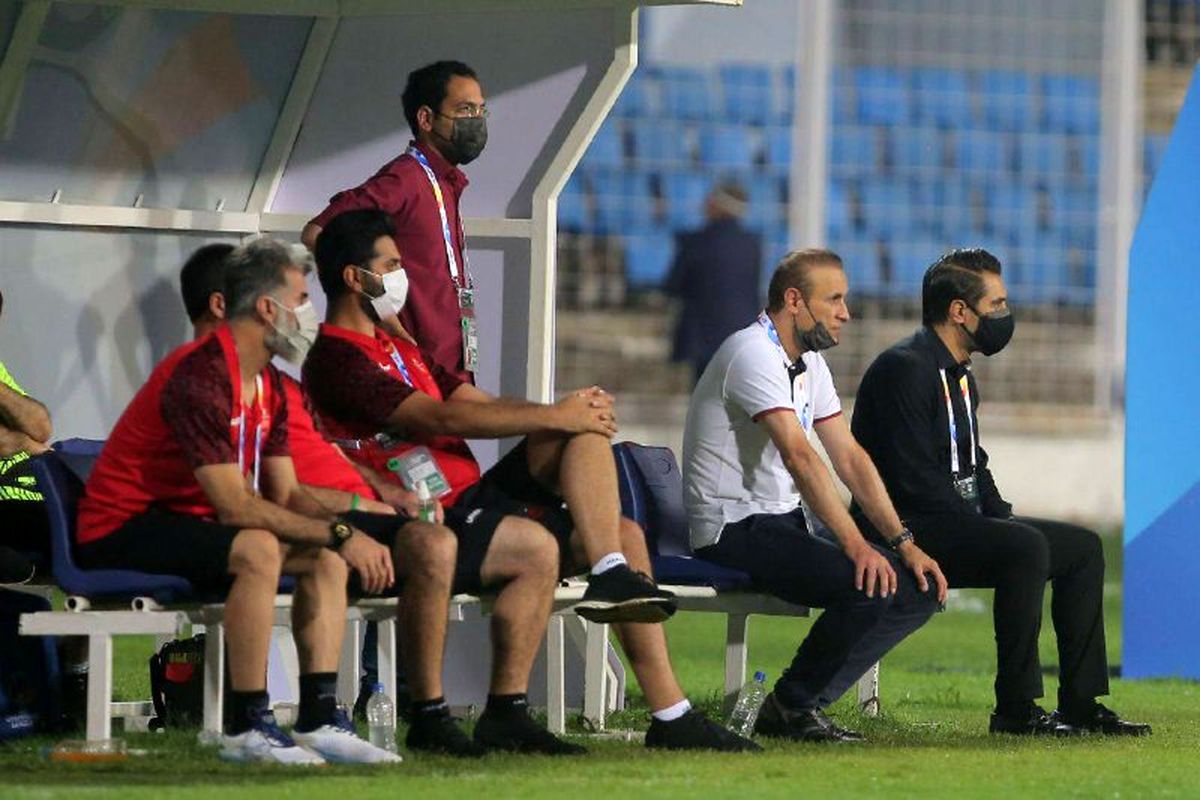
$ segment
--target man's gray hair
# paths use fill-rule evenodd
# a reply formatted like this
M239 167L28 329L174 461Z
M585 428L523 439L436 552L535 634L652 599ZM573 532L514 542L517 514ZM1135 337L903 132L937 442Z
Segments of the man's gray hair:
M278 241L267 237L262 237L250 241L238 247L227 257L224 295L226 303L226 319L234 319L252 315L258 299L287 285L286 270L291 269L301 269L289 248Z

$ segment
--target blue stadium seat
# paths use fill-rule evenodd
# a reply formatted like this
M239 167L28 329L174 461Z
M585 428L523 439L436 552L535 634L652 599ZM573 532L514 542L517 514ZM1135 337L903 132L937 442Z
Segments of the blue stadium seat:
M624 147L623 126L618 120L610 119L603 123L585 152L582 162L589 167L619 167L623 165L625 156Z
M772 126L765 129L764 144L765 160L768 166L786 168L790 166L791 162L792 132L791 127L781 126Z
M853 215L849 194L846 187L842 182L834 180L829 182L827 189L827 199L826 222L827 237L831 240L840 240L850 235L853 227Z
M892 260L892 274L884 287L887 294L898 299L919 300L923 276L928 267L944 249L940 240L921 237L900 240L890 246L890 252Z
M875 178L863 180L861 195L864 219L869 232L891 238L908 235L913 227L912 199L907 182L890 179Z
M842 258L849 284L849 293L852 300L857 295L871 297L878 296L882 288L880 279L879 264L876 245L868 241L849 239L842 240L830 238L830 247Z
M674 250L674 238L671 234L662 232L624 237L625 245L625 270L627 282L631 289L651 289L661 287L665 281L670 268Z
M711 124L701 127L699 134L699 151L701 164L720 170L739 169L749 169L753 166L757 152L761 149L761 144L756 138L754 129L740 126Z
M976 193L968 182L957 176L947 175L931 185L933 200L937 210L930 232L947 241L954 241L976 228ZM916 195L920 198L920 186Z
M640 118L654 115L655 111L652 101L652 87L656 87L655 77L646 75L646 70L640 69L635 71L626 84L616 101L612 110L612 115L623 118Z
M835 129L831 135L830 153L831 169L834 175L873 175L881 169L879 135L877 127L846 126Z
M1073 75L1052 75L1042 76L1042 121L1045 130L1082 134L1098 134L1100 119L1100 92L1098 79L1092 77Z
M723 116L730 122L763 125L775 118L776 106L772 69L764 64L723 64L717 69L721 88Z
M905 128L894 129L892 133L892 164L901 173L915 173L926 175L941 168L944 162L942 134L939 130L932 128Z
M1007 131L1016 131L1028 128L1034 120L1035 94L1029 77L1026 73L1003 70L986 70L979 75L980 107L984 123L990 128Z
M1032 133L1025 133L1018 136L1019 170L1025 178L1039 178L1062 182L1068 173L1067 139L1060 135Z
M603 234L617 234L647 232L655 227L655 205L647 175L639 172L606 170L589 173L595 202L595 232Z
M693 159L691 139L687 125L678 121L646 118L629 121L632 134L634 160L640 164L661 167L679 168L692 165Z
M778 179L762 177L747 182L749 206L745 222L749 227L764 231L777 229L781 226L786 227L786 206Z
M893 125L905 123L909 120L909 96L904 75L900 70L886 67L858 67L853 69L853 79L857 101L858 117L862 122Z
M1012 162L1007 134L988 131L964 130L956 133L956 152L958 169L976 173L994 175L1011 171Z
M986 188L983 193L987 206L991 229L996 237L1008 242L1018 242L1027 241L1034 237L1038 228L1037 208L1037 199L1035 191L1027 186L1003 183L997 183Z
M1078 137L1078 141L1080 149L1082 176L1089 185L1095 185L1098 181L1100 169L1100 139L1098 135Z
M1065 188L1051 192L1050 198L1050 228L1062 235L1070 244L1091 248L1095 248L1098 201L1096 191L1087 189Z
M710 180L705 176L697 173L671 172L662 176L662 190L666 205L666 220L669 227L677 231L697 228L703 221L703 204L710 187Z
M796 70L794 64L787 64L779 71L780 85L776 92L776 101L772 120L781 124L790 124L795 116L794 109L794 98L796 82Z
M652 69L657 74L660 87L662 109L665 116L676 119L696 121L706 121L712 117L715 106L710 88L713 83L711 74L698 68L678 66L657 66Z
M558 202L558 230L574 232L585 232L590 230L591 223L586 194L583 188L582 174L576 173L567 183L560 194Z
M930 68L918 68L913 71L912 78L916 120L920 123L955 128L967 127L972 123L973 115L966 71Z

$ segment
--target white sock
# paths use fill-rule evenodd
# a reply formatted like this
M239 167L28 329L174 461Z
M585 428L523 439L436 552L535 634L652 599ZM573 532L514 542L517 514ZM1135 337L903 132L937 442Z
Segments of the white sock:
M652 713L653 718L665 722L669 722L680 718L686 714L691 708L690 701L685 698L677 703L666 708L656 711Z
M613 552L603 556L591 567L591 575L599 575L617 566L627 564L627 560L623 554L619 552Z

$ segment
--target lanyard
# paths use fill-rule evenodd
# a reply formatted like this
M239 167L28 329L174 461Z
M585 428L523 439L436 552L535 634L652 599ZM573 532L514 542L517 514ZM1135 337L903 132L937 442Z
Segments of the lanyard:
M261 375L255 375L256 399L259 412L259 421L256 427L254 449L253 490L255 494L259 495L261 454L264 430L269 425L269 420L266 414ZM243 404L240 415L237 421L239 430L238 439L238 460L239 472L245 473L245 434L246 420L245 405Z
M757 319L758 324L764 328L769 339L780 355L789 379L789 387L793 403L795 399L795 384L796 378L804 373L805 365L802 358L798 358L794 363L789 359L773 322L765 312L760 312ZM809 404L806 399L803 412L797 411L803 429L808 432L810 424L808 410Z
M960 468L960 463L957 439L957 424L952 402L945 368L939 370L949 422L951 469L952 474L957 478ZM973 418L971 408L971 399L967 375L963 374L959 380L959 387L963 398L970 436L972 474L976 465L976 442Z
M438 207L444 242L451 278L456 288L471 287L470 275L466 275L466 263L463 270L464 278L460 280L458 261L455 253L442 190L425 154L414 146L410 146L406 152L414 158L423 169L432 188L435 200ZM460 233L462 228L461 215L460 213ZM462 237L465 242L465 232ZM464 262L466 257L464 252Z
M400 374L402 378L408 386L414 387L410 372L401 355L395 345L388 341L387 346L388 352L393 362Z

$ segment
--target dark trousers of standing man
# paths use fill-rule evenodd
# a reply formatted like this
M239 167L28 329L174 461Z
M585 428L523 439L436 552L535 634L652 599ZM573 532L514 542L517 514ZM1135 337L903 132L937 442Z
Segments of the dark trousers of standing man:
M758 514L725 526L717 543L696 551L696 556L750 575L753 587L795 604L825 609L797 650L794 659L773 687L776 698L792 711L823 708L838 698L889 650L927 621L937 608L936 589L921 593L913 576L892 552L879 548L897 573L897 592L884 598L876 591L873 598L855 588L855 565L829 536L810 533L801 509L785 514Z
M995 688L998 712L1020 716L1033 700L1044 695L1038 652L1038 643L1046 581L1052 582L1051 616L1057 638L1060 668L1059 709L1090 708L1095 697L1109 694L1103 613L1104 560L1101 541L1094 532L1071 524L1025 517L1004 520L965 514L906 517L906 521L920 547L937 561L952 588L995 588L993 615L997 653Z

